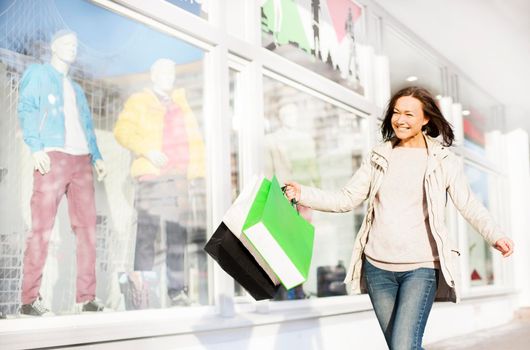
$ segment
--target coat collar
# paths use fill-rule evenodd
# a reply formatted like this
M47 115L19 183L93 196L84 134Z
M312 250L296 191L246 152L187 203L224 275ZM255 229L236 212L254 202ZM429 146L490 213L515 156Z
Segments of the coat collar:
M430 174L435 169L439 163L439 161L447 156L449 152L447 147L441 145L441 143L435 139L425 134L423 134L427 147L428 159L427 164L426 175ZM382 143L373 148L372 161L383 167L386 171L388 165L388 161L391 151L399 141L398 137L394 137L390 140Z

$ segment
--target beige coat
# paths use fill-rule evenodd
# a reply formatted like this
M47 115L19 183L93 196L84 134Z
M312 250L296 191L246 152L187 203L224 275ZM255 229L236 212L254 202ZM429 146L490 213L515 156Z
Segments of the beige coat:
M462 164L456 155L433 138L425 135L428 157L424 183L426 193L430 227L437 245L442 273L435 300L460 302L460 278L457 242L452 240L445 225L445 210L448 194L456 207L462 215L484 238L492 246L504 235L487 210L472 192L465 177ZM351 286L352 293L358 294L367 292L365 281L362 275L363 254L374 215L374 200L388 166L388 158L396 139L375 146L364 159L359 169L345 186L340 191L326 191L311 187L302 186L300 204L320 211L337 212L348 212L366 200L368 201L368 210L355 240L350 265L344 282Z

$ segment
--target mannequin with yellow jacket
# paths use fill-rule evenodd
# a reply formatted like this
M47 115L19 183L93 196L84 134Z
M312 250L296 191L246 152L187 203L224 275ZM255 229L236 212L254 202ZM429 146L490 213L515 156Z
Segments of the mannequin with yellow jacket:
M162 227L166 230L166 258L168 295L173 305L186 306L190 304L185 278L184 254L187 237L187 231L185 221L188 183L197 179L205 176L204 142L196 119L187 102L184 89L175 89L175 63L169 59L159 59L151 67L150 76L153 87L133 94L127 100L115 126L114 135L118 142L134 154L134 160L131 166L131 175L136 181L135 206L138 215L134 265L134 271L152 270L155 256L155 238Z

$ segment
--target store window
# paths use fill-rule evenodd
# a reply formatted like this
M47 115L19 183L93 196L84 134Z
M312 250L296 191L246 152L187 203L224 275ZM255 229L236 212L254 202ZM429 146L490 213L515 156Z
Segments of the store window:
M429 54L426 50L403 35L390 25L384 24L382 32L382 52L388 57L389 62L391 93L393 94L402 88L408 86L417 85L426 88L435 96L441 97L443 93L442 68L440 64L438 64L433 56Z
M208 19L208 15L209 11L208 4L209 0L164 0L175 5L179 7L204 19Z
M504 117L499 103L487 94L465 79L461 78L458 81L458 89L459 101L462 106L462 112L464 139L464 147L478 155L482 156L486 156L487 144L487 133L496 130L501 130L504 123Z
M291 180L307 185L333 190L343 187L360 165L367 135L364 119L349 111L274 79L264 77L265 151L264 174L269 177L275 174L280 183ZM345 277L346 269L353 247L354 237L360 226L364 213L363 208L356 208L352 213L342 214L323 213L299 206L299 213L315 227L314 253L311 264L308 280L302 285L290 290L280 288L274 300L286 300L333 296L346 294L345 286L342 282Z
M327 78L351 89L360 94L364 94L364 86L359 69L359 46L364 37L364 11L360 5L351 0L304 0L300 1L284 0L264 0L261 10L262 45L268 49Z
M203 107L203 51L185 42L85 1L77 0L13 1L3 1L0 6L0 99L3 113L0 123L0 199L0 311L9 315L16 313L20 304L30 302L40 294L45 305L56 314L79 313L81 301L96 297L106 309L115 311L206 305L209 299L206 256L202 248L206 241L206 236L205 149ZM89 161L99 159L101 153L103 163L95 162L99 172L94 171ZM44 160L38 172L34 170L35 159ZM104 173L102 163L107 174L100 182L95 179ZM30 249L26 252L26 240L32 237ZM54 201L61 198L56 214Z
M466 221L466 229L468 244L469 268L469 280L471 286L489 285L494 284L495 279L493 266L492 251L488 243L484 240L482 236L478 234L474 228ZM466 164L464 168L465 174L469 182L471 189L485 207L489 210L491 209L490 204L493 195L492 191L495 187L494 181L495 176L471 164Z

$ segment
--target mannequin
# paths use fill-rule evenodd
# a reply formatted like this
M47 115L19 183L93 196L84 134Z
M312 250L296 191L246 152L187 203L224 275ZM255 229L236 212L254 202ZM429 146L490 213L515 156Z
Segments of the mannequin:
M151 87L130 96L120 114L114 130L114 135L120 144L134 153L135 158L131 166L131 175L136 180L135 205L138 217L134 264L134 268L136 272L153 270L155 255L155 242L157 234L163 230L166 235L166 250L167 292L172 306L189 306L191 301L185 279L185 270L184 261L188 230L186 221L189 210L187 203L189 185L205 175L204 144L197 122L186 100L185 91L174 87L175 79L175 64L172 60L163 58L155 61L150 70Z
M301 183L309 185L312 184L319 184L320 182L316 161L316 153L314 140L309 134L301 130L298 119L298 107L293 103L287 103L279 108L278 113L279 127L273 132L266 135L266 147L267 151L266 164L266 174L270 176L275 175L281 183L289 179L294 178Z
M76 235L77 277L76 302L82 304L81 311L102 311L103 307L95 298L96 281L95 268L95 253L96 218L92 164L100 182L106 175L106 169L97 145L88 103L81 87L68 76L69 69L77 55L77 37L74 32L67 30L60 30L53 35L51 42L52 57L49 64L34 64L28 67L20 81L18 113L25 142L31 150L35 170L31 206L32 228L27 240L24 259L21 314L39 316L50 314L49 310L44 306L39 291L48 248L48 244L60 200L66 194L68 203L71 226Z
M345 30L348 36L349 40L348 44L349 48L348 62L347 66L348 72L348 76L354 76L354 87L359 86L360 82L359 73L358 60L356 52L355 27L352 10L350 6L348 9L348 17L345 23Z

